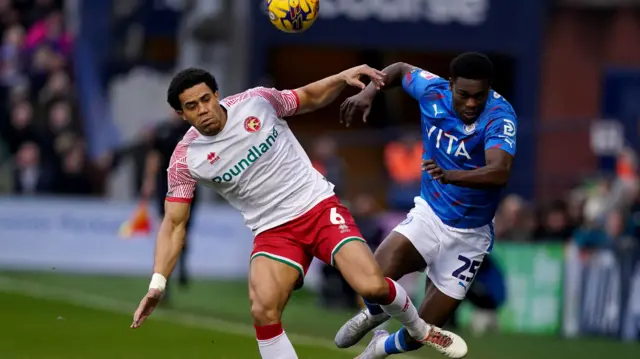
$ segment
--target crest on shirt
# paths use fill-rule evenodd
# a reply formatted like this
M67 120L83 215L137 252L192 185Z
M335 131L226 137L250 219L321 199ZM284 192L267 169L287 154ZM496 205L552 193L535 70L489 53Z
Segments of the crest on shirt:
M215 152L211 152L207 155L207 159L210 164L214 164L216 162L220 159L220 155L219 157Z
M432 80L438 78L438 76L430 72L423 70L420 72L420 76L427 80Z
M251 116L244 120L244 126L245 130L252 133L255 132L259 131L261 128L261 121L256 117Z
M476 125L474 122L473 124L465 125L463 127L464 133L468 135L468 134L472 134L475 130L476 129Z

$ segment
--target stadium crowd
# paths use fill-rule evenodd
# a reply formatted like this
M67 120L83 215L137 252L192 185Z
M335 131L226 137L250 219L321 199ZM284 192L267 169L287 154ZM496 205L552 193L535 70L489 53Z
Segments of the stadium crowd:
M65 27L61 1L47 0L0 0L0 27L2 43L0 53L0 101L2 112L0 148L1 173L0 178L2 191L23 194L88 194L92 192L82 132L82 124L79 120L72 76L72 56L73 42Z

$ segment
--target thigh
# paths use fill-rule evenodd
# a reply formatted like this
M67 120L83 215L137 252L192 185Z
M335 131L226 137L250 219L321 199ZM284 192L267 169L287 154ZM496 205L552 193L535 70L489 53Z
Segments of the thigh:
M437 220L426 202L420 198L416 198L414 207L407 215L406 219L396 226L392 232L395 245L404 249L402 254L412 261L412 268L414 271L419 270L423 270L433 262L439 251L441 243L438 234L438 225ZM408 250L409 244L415 249L413 251ZM387 251L383 247L379 256L385 255L382 250ZM394 262L403 259L393 258ZM418 260L417 253L422 260ZM388 256L392 256L389 252Z
M423 257L418 251L412 242L405 236L393 230L384 240L376 250L374 255L377 263L381 268L383 275L394 280L398 280L407 274L422 270L426 267L426 263Z
M291 269L286 272L296 273L295 289L301 288L304 282L304 278L310 266L313 257L305 250L301 244L294 240L292 232L291 232L286 225L258 234L254 240L254 244L251 256L251 267L253 272L253 265L259 258L265 258L272 262L277 263L276 268L283 268L280 270ZM260 277L260 272L255 276ZM265 261L260 259L260 263Z
M482 232L463 232L451 231L445 227L438 232L441 239L441 246L438 254L427 270L427 275L434 285L441 292L452 298L459 300L464 299L487 253L491 241L489 235Z
M370 249L366 243L359 241L350 241L343 246L335 253L334 260L335 266L341 273L344 278L357 293L366 296L375 295L375 291L385 284L381 269L376 262Z
M249 294L251 305L251 309L254 319L258 325L265 325L277 323L296 284L300 277L298 270L280 261L264 256L256 256L251 262L249 276Z
M309 230L308 241L310 245L312 254L319 259L328 264L336 267L336 256L343 248L347 244L351 242L360 242L363 246L356 246L358 252L362 248L366 248L367 255L373 262L373 256L354 220L347 208L342 205L336 197L332 197L322 202L306 217L307 225L312 226Z

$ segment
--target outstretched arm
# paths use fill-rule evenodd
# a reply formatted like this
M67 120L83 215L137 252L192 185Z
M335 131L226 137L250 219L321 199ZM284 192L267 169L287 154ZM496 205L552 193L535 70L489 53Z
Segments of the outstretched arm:
M188 202L175 202L168 200L165 203L165 215L160 228L157 238L155 254L154 273L152 277L148 292L141 301L138 308L135 313L131 328L137 328L142 325L158 304L165 289L167 280L174 268L180 255L185 242L186 230L186 224L189 217L191 204Z
M170 276L177 262L185 242L186 232L186 227L190 214L191 203L179 202L165 201L165 215L162 221L157 238L155 251L154 272L161 275L166 279Z
M177 262L185 243L187 222L189 218L191 205L197 181L191 175L187 163L187 144L181 142L176 147L172 156L168 173L169 186L165 202L165 214L157 237L154 264L154 273L147 293L143 298L138 308L134 314L134 318L131 328L138 328L155 309L165 289L167 281Z
M375 86L375 84L370 84L359 93L345 100L341 106L340 113L340 118L342 122L349 126L356 117L362 116L362 119L366 122L374 99L378 91L402 86L407 93L417 100L420 97L430 82L439 77L407 63L399 62L391 65L383 69L384 77L382 86Z
M187 163L187 155L188 145L181 141L173 152L168 170L168 190L165 201L165 214L158 234L155 254L154 277L166 281L173 270L183 248L186 234L186 225L189 218L191 205L197 182L192 176ZM164 290L164 282L159 285L152 281L152 286L161 291Z
M379 90L385 90L397 87L402 86L402 81L406 76L418 67L402 62L398 62L388 66L382 70L383 74L384 74L383 85L377 88L374 84L370 84L360 93L364 96L367 96L372 98L376 95Z
M363 76L368 76L371 80L369 85L374 89L378 88L384 85L383 79L384 75L381 71L372 68L366 65L361 65L304 86L295 90L299 101L299 106L297 114L301 114L314 111L324 107L333 102L344 89L348 85L364 89L366 85L359 79Z

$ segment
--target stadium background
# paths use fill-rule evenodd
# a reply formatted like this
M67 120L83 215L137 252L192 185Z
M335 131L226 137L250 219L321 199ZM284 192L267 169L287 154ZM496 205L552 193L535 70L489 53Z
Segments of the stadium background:
M487 51L499 70L494 88L513 103L520 116L517 165L496 220L497 247L493 256L505 281L506 299L496 314L467 304L459 310L456 325L470 343L470 359L508 358L629 357L640 352L640 209L637 153L640 143L640 4L632 0L465 0L390 0L384 1L322 0L320 20L303 35L285 35L270 27L259 1L221 0L102 0L96 1L0 0L2 39L0 55L0 191L0 312L5 333L0 338L0 358L126 358L149 354L159 358L257 358L244 281L252 240L239 215L204 190L190 240L189 272L195 279L186 287L171 287L171 300L142 331L128 331L130 316L147 285L158 218L150 204L151 231L123 237L120 226L139 210L144 165L154 127L173 119L165 99L166 84L177 69L195 65L215 73L225 96L252 86L296 87L363 62L379 68L396 61L410 62L446 77L448 61L461 51ZM415 145L419 133L417 107L399 91L377 98L371 124L342 129L337 118L339 102L321 111L294 119L291 125L319 169L327 174L352 209L373 244L401 219L415 192L419 158ZM353 309L353 301L336 275L316 262L305 291L295 294L284 320L302 358L352 357L355 352L332 350L331 337ZM423 278L416 274L403 281L419 300ZM436 358L437 354L424 350L420 357Z

